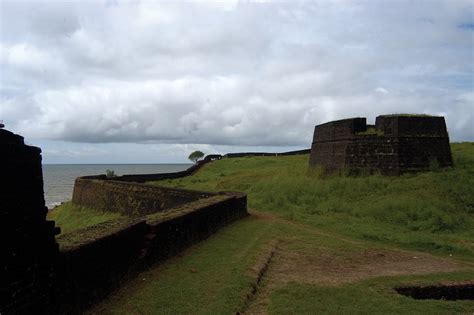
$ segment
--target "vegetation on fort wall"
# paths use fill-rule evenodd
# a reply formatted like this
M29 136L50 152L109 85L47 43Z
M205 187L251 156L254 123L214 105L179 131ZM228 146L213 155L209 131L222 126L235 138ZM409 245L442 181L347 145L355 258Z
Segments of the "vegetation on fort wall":
M375 128L376 127L370 127L365 131L356 133L356 135L368 135L373 136L371 135L380 136L384 136L384 132Z
M54 220L57 226L61 227L61 235L67 234L79 229L85 228L111 220L113 220L124 217L118 213L100 211L72 204L72 202L66 202L56 208L48 213L47 218L49 220Z
M436 117L436 116L425 114L407 113L397 113L393 114L381 115L383 117Z
M192 177L156 182L161 185L207 190L233 190L248 192L249 208L276 213L285 217L321 228L358 238L443 254L461 255L474 260L474 143L452 144L455 167L429 172L392 177L377 175L356 177L338 176L323 178L316 172L308 170L308 155L283 157L257 157L233 159L224 159L207 165Z
M266 251L266 245L276 234L273 223L263 222L254 218L246 218L235 223L215 234L204 242L199 243L186 251L184 257L181 256L154 267L135 278L90 311L90 314L235 314L244 307L246 296L251 293L253 281L252 270L262 250Z

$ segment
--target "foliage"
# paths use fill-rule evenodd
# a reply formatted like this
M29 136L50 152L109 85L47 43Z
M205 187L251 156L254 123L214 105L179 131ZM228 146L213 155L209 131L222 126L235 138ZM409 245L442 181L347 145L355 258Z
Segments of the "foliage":
M374 127L368 127L366 131L355 133L358 135L368 135L383 136L384 134L385 133L381 130L377 129Z
M429 160L429 170L432 171L438 171L440 167L440 164L437 158L433 157Z
M55 221L57 226L61 227L61 235L67 234L76 230L91 226L110 220L117 219L123 217L120 214L111 212L105 212L85 207L75 205L70 202L65 202L48 213L47 218Z
M235 314L243 309L247 295L253 291L259 264L268 254L273 240L280 239L279 248L284 247L284 251L299 251L303 253L326 257L330 255L341 261L350 261L352 253L377 250L377 246L368 241L356 242L342 238L336 234L319 232L306 226L278 220L259 219L255 217L249 217L233 224L215 234L207 240L194 246L175 258L153 267L126 283L105 301L101 303L91 310L91 314L113 314L118 313L139 314ZM319 310L325 310L330 313L374 313L390 313L395 310L399 313L406 313L412 310L419 312L424 309L439 313L451 313L472 308L472 301L461 301L445 303L438 301L417 301L395 294L392 287L400 284L421 283L433 283L433 281L451 281L471 279L474 275L472 271L459 274L455 273L425 276L408 276L386 277L359 281L349 285L322 287L294 283L271 292L269 309L270 313L285 314L312 314ZM278 277L286 277L282 273Z
M200 151L196 151L192 152L189 156L188 159L195 163L200 159L203 157L204 157L204 153Z
M60 246L60 250L73 250L96 241L97 239L104 238L117 233L126 229L136 222L136 218L125 216L120 217L120 218L108 220L85 227L76 229L60 235L56 239Z
M274 292L271 297L270 314L312 314L316 310L321 314L421 314L451 314L458 313L470 314L474 308L474 301L462 300L450 302L435 300L417 300L397 294L393 287L399 286L401 282L409 283L415 281L418 285L423 282L429 284L441 280L443 276L420 276L415 278L411 277L387 277L359 282L338 287L327 287L297 284L291 284ZM463 280L472 278L474 273L467 273L450 275L449 278Z
M407 113L394 113L396 114L381 115L384 117L434 117L436 116L425 114Z
M323 176L319 170L307 170L308 156L243 158L239 159L225 159L207 165L193 176L175 180L160 181L159 184L209 190L241 190L249 192L249 208L272 212L278 215L259 213L229 226L174 258L152 267L126 282L105 301L92 309L90 313L175 314L230 314L242 310L247 296L254 289L256 266L268 250L269 242L279 239L278 248L293 252L300 251L304 257L334 257L334 262L352 263L351 254L382 249L391 250L395 247L415 248L445 256L453 255L453 262L473 260L474 240L472 216L474 212L474 144L465 143L452 145L456 168L387 178L379 175L354 177L344 176ZM473 270L462 273L443 273L420 276L379 277L335 286L316 286L293 281L283 286L265 286L261 292L269 296L268 312L277 314L342 313L470 313L473 308L473 301L418 301L396 294L392 288L401 284L448 282L473 279ZM275 259L276 265L281 258L277 255ZM265 285L265 277L260 285Z
M116 177L115 171L113 170L111 170L107 169L106 172L106 177L108 178L112 178Z
M274 235L275 231L272 224L264 223L253 219L247 218L232 225L213 236L205 242L201 242L186 252L185 257L178 258L155 267L141 274L121 288L106 300L90 311L95 314L235 314L244 306L245 298L252 290L253 279L248 273L255 263L257 256L264 246Z

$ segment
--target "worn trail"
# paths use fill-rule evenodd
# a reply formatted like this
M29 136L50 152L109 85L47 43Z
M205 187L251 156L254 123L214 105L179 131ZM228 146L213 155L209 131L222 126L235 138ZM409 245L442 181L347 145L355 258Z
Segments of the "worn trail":
M268 220L287 224L297 228L301 231L326 238L334 238L340 241L350 244L347 250L330 249L322 247L310 240L293 235L281 239L275 247L270 263L266 267L266 271L260 278L258 282L259 287L255 291L245 310L244 314L266 314L269 307L271 292L292 282L296 283L329 286L337 286L370 278L385 276L416 275L474 270L474 263L459 261L449 258L443 258L424 253L372 246L366 242L348 239L344 237L323 232L300 223L289 221L272 214L252 211L253 215L262 220ZM300 243L311 250L298 249L295 243Z

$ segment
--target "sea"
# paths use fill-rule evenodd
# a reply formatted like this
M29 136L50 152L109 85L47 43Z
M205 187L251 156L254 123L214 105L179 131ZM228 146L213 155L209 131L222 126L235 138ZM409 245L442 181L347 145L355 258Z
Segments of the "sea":
M193 164L43 164L43 170L44 190L46 205L50 210L63 202L71 200L72 196L75 179L80 176L105 174L107 170L113 170L115 175L138 174L164 173L181 171L186 169Z

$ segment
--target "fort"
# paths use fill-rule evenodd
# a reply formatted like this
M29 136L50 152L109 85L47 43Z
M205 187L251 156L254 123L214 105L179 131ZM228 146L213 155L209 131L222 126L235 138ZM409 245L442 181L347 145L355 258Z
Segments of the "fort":
M103 298L122 282L159 261L173 256L189 246L206 238L223 227L247 215L247 194L239 192L211 192L172 188L149 184L146 182L190 176L207 163L224 158L309 154L309 149L283 153L259 153L252 152L221 155L209 155L186 170L172 173L128 175L109 178L105 175L98 175L79 177L75 181L72 203L76 206L83 206L102 211L117 212L123 214L122 218L108 221L62 235L55 222L46 220L48 210L45 206L40 148L26 145L22 137L0 127L0 165L4 184L0 192L0 240L3 253L0 268L0 313L32 313L39 314L62 313L79 313Z
M123 218L109 221L56 237L60 232L53 221L46 221L47 208L44 201L41 149L26 145L22 137L0 128L0 161L3 184L0 192L1 216L0 225L2 257L0 268L0 313L17 313L80 313L94 302L100 300L125 279L159 261L172 256L189 246L208 237L222 227L247 215L247 197L245 193L235 192L208 192L169 188L146 184L145 181L186 176L216 157L211 157L183 172L163 174L132 175L108 179L105 175L83 177L76 180L73 196L73 205L86 206L103 211L114 211L126 214Z
M355 118L336 121L316 126L311 150L304 150L281 153L258 153L254 152L210 155L182 172L136 175L126 175L109 178L104 174L76 178L72 201L73 205L126 214L122 218L108 221L62 235L54 222L46 220L47 209L44 201L41 149L25 144L23 137L0 128L0 165L4 184L0 192L0 239L3 259L0 264L0 313L79 313L104 297L126 279L162 260L175 255L187 247L208 237L223 227L248 215L246 193L229 191L211 192L172 188L146 183L189 176L208 163L224 158L310 154L311 167L321 166L329 171L351 170L357 172L366 170L391 175L428 169L434 165L441 167L453 165L444 117L394 115L377 117L375 125L367 125L365 118Z
M0 247L2 251L0 266L0 313L7 313L13 309L16 313L41 312L52 302L52 291L55 277L54 268L59 256L59 247L54 236L60 232L53 222L47 221L46 217L48 209L45 207L40 148L25 145L23 137L0 128L0 162L2 178L2 188L0 192Z
M324 123L315 127L309 163L310 167L321 167L327 172L344 172L355 173L366 172L370 173L377 172L387 175L399 175L403 173L426 170L432 168L452 166L452 158L447 130L444 118L424 115L402 115L388 115L378 116L374 125L368 125L365 118L352 118Z

